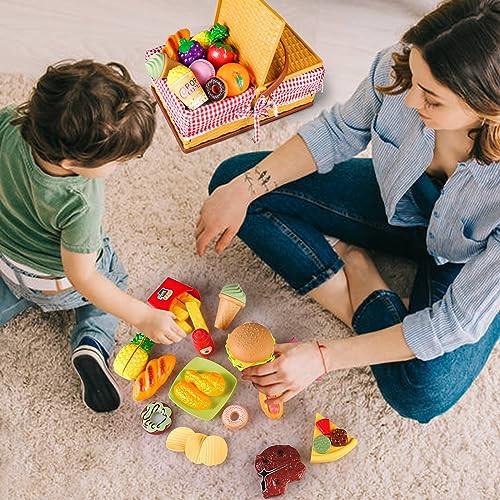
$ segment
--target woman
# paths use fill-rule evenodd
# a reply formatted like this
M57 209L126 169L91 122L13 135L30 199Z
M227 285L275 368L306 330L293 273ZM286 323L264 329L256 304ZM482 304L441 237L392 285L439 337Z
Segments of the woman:
M221 254L236 234L300 294L308 294L359 334L350 338L278 345L276 361L246 370L243 376L274 403L289 400L325 372L370 364L384 399L401 415L425 423L454 405L476 378L497 341L500 330L500 0L451 0L438 7L405 33L400 44L378 53L368 76L344 105L336 105L299 129L298 134L270 154L258 152L240 155L223 162L215 173L197 227L197 252L204 254L210 241L217 238L216 251ZM388 288L365 249L384 250L416 260L417 272L409 304ZM373 159L353 159L372 139ZM324 234L341 239L333 246L324 238Z

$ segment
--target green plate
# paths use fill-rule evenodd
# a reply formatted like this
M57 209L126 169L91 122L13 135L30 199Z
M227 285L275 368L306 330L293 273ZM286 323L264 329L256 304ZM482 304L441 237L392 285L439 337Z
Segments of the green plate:
M181 371L171 385L168 396L173 403L186 412L202 420L210 420L215 417L228 401L235 389L237 384L237 380L235 376L222 366L210 360L200 357L196 357L189 362ZM220 373L224 378L226 382L226 391L223 395L216 397L211 397L212 403L212 407L206 410L197 410L185 405L174 395L173 391L174 385L184 379L184 374L186 370L192 370L200 372L213 372Z

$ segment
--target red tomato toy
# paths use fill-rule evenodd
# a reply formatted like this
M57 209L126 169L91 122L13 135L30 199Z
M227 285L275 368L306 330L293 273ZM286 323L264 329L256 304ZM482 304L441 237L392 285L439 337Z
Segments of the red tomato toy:
M216 69L220 67L225 64L230 63L236 60L237 55L235 49L229 45L221 42L216 42L208 48L207 58L212 64Z

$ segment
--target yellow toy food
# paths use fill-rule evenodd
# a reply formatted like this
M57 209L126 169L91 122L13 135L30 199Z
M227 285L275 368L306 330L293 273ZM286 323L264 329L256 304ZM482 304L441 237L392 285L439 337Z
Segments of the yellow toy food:
M202 441L197 460L200 463L210 466L218 465L222 463L226 460L228 453L228 447L226 441L220 436L214 435L210 435Z
M189 315L186 309L184 304L180 301L176 299L174 299L171 306L170 307L170 311L174 313L178 321L186 321L189 317Z
M321 463L325 463L335 461L343 457L355 448L358 443L357 439L349 435L342 429L337 428L335 424L318 413L316 413L313 437L313 445L311 451L311 458L310 460L312 464Z
M183 104L191 110L195 110L196 109L208 100L208 98L193 72L185 66L180 64L169 71L166 79L168 88L180 99Z
M213 466L221 464L226 460L228 453L228 447L226 442L222 437L215 435L208 436L204 434L195 432L191 429L186 427L179 427L171 432L166 441L166 448L175 452L184 452L187 458L192 462L196 464L203 464L209 466Z
M208 332L209 330L207 325L201 312L200 305L193 302L186 302L185 305L190 318L195 330L198 329L202 329Z
M199 410L209 409L211 406L211 401L209 397L198 389L194 384L184 381L180 381L174 386L173 393L180 402L189 407Z
M167 354L149 361L144 371L138 376L133 385L132 396L134 400L139 401L147 399L153 396L168 379L174 368L176 363L176 356L174 355Z
M188 437L185 446L185 454L188 459L192 462L196 464L200 464L203 463L199 460L200 456L200 452L203 442L207 436L204 434L198 433L194 433Z
M188 334L192 332L193 329L192 328L186 321L182 321L177 319L174 319L175 323L185 332Z
M265 415L269 418L275 420L279 419L283 416L284 412L284 403L274 404L268 405L266 401L268 396L260 392L258 394L260 406Z
M184 375L185 381L193 383L199 390L208 396L213 397L221 396L226 391L226 383L224 378L220 373L212 372L199 373L199 372L192 370L187 370Z
M167 438L166 443L166 448L171 451L178 452L184 452L187 439L195 432L191 429L186 427L178 427L170 432Z
M197 304L199 306L201 306L201 301L187 292L184 292L178 296L178 299L185 304L189 302L193 302Z
M138 333L129 343L120 349L113 363L113 369L118 375L128 380L135 380L145 368L149 358L149 354L155 343L141 333Z
M194 40L199 42L202 47L206 49L210 46L211 42L208 29L200 32L193 36L192 36L191 40Z

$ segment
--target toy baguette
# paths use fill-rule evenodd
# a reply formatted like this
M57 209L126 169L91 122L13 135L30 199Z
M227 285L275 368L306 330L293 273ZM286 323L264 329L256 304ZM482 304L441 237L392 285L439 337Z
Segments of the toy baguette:
M141 401L149 398L153 396L167 380L176 364L176 357L173 355L167 354L149 361L144 371L138 376L133 385L132 396L134 400Z
M178 31L174 34L170 35L167 39L165 45L162 50L169 58L178 61L178 54L179 42L181 38L189 40L190 36L190 31L186 28Z

